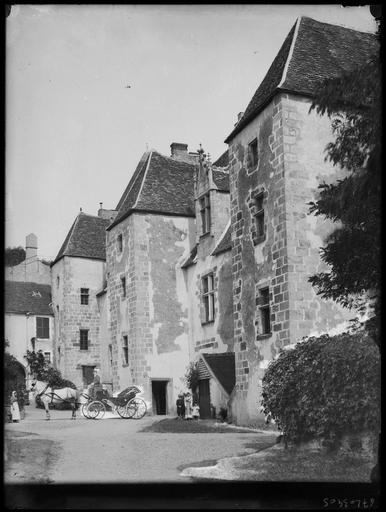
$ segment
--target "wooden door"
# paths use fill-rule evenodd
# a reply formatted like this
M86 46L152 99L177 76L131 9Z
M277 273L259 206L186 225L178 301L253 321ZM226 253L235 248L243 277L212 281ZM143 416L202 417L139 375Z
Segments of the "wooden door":
M200 418L204 419L211 417L210 404L210 392L209 379L204 379L199 381L199 396Z
M94 378L93 372L95 367L96 366L82 366L82 374L84 386L87 387L93 382Z

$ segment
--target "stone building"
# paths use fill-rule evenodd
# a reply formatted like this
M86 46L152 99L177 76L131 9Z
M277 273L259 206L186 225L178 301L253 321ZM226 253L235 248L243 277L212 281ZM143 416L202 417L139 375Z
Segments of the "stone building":
M266 75L226 140L229 148L213 165L203 152L189 153L186 144L172 143L170 158L152 150L143 155L115 210L100 210L97 217L79 214L52 266L52 298L56 323L55 362L64 375L79 385L88 384L93 366L100 366L103 382L115 391L133 384L142 386L152 414L174 414L177 394L184 389L183 376L190 361L198 363L200 408L203 418L225 409L236 424L255 424L264 420L259 413L263 375L268 365L282 349L308 336L342 328L353 314L331 301L321 300L308 281L309 276L323 270L319 251L334 225L310 214L308 203L316 199L319 184L336 180L345 173L325 161L325 146L333 138L330 119L316 115L310 108L314 92L321 81L365 62L377 44L376 36L300 17L289 33Z
M54 364L62 373L64 377L71 380L81 389L93 380L93 368L101 366L101 354L107 357L108 337L107 333L108 325L101 326L101 317L105 319L104 312L105 303L99 297L99 292L103 292L105 285L106 252L105 247L105 231L115 214L115 211L99 209L98 216L93 216L80 212L74 222L51 267L52 273L52 305L55 316L55 325L56 333L55 337ZM101 339L101 329L105 338Z
M132 384L141 385L154 413L165 414L174 411L177 394L183 386L181 378L189 361L188 310L188 300L181 263L189 253L195 236L195 217L193 195L195 163L197 155L187 152L187 145L172 143L172 157L164 156L155 151L149 151L144 154L118 204L116 218L107 228L106 250L107 264L107 296L110 318L114 389L122 389Z
M11 267L5 267L5 278L7 281L30 282L41 284L50 285L51 281L50 263L38 258L38 240L36 234L31 233L26 236L26 247L25 245L26 256L25 260L19 264Z
M344 174L325 159L326 144L333 139L330 119L319 116L309 109L317 86L325 79L364 63L370 56L377 43L376 36L302 17L296 21L263 80L226 141L229 145L229 167L230 177L234 315L234 346L236 357L236 385L231 398L232 415L239 424L259 421L258 407L261 397L262 378L268 364L284 346L301 340L304 336L325 332L342 324L354 315L331 301L322 300L308 281L310 275L323 270L319 250L334 226L327 221L310 214L308 203L316 199L318 185L323 182L332 183Z
M27 350L42 351L46 360L52 363L53 351L54 325L54 317L52 308L51 285L31 282L11 281L5 281L5 309L4 335L9 344L7 351L14 356L20 364L20 375L21 379L29 378L29 371L25 357Z
M234 356L231 242L229 190L229 178L226 154L212 165L201 149L199 163L196 168L194 184L194 194L196 225L195 244L183 265L188 301L190 360L198 363L199 377L198 396L201 418L209 417L222 408L226 410L231 391L234 385ZM223 372L224 366L230 367L230 371Z

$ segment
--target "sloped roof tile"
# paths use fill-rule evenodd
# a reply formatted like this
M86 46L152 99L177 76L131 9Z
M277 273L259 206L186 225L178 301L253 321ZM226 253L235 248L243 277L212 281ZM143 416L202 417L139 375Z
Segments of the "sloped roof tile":
M345 71L352 70L366 63L378 47L378 42L375 35L358 31L335 25L320 22L307 17L301 17L292 28L263 80L252 98L239 122L225 141L227 143L248 124L253 120L272 98L274 94L280 90L311 96L316 93L316 88L321 84L323 80L335 77Z
M194 179L195 165L179 160L164 156L155 151L144 154L125 192L117 206L118 213L115 219L108 229L116 225L134 211L140 211L183 216L194 217Z
M213 166L218 167L227 167L229 163L229 154L227 149L213 164Z
M232 246L231 233L231 226L229 221L229 224L226 230L225 229L223 235L220 239L217 245L214 250L213 249L212 255L216 255L226 251L231 250Z
M55 263L64 256L78 257L103 260L106 260L106 229L110 223L110 220L90 215L83 213L79 213L68 234L53 263Z
M5 313L20 313L24 314L28 312L37 315L48 315L53 316L53 311L49 305L52 301L51 294L51 286L30 282L5 281Z
M235 354L232 352L230 352L216 354L201 353L206 363L210 368L222 386L229 395L231 394L235 384Z

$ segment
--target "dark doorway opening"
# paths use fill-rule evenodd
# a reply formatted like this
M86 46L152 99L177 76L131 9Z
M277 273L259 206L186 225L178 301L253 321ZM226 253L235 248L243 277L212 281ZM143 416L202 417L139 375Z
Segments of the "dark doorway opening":
M167 415L167 388L168 380L152 380L152 395L153 409L153 413L159 415Z
M84 384L84 387L88 387L93 381L94 379L94 375L93 373L95 366L82 366L82 376Z
M204 379L199 381L199 400L200 416L202 419L211 418L210 401L210 392L209 379Z

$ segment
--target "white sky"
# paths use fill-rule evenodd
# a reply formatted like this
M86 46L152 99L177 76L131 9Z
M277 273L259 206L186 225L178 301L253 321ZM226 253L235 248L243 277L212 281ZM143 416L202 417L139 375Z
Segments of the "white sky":
M80 208L96 216L100 201L105 208L115 208L147 144L165 155L170 155L170 142L187 142L190 151L197 151L200 142L214 161L227 147L223 141L231 131L238 113L244 110L299 14L368 32L375 32L376 26L368 6L343 8L338 5L255 5L16 5L7 19L6 92L6 246L25 246L25 236L33 231L38 237L38 255L51 260L55 257Z

